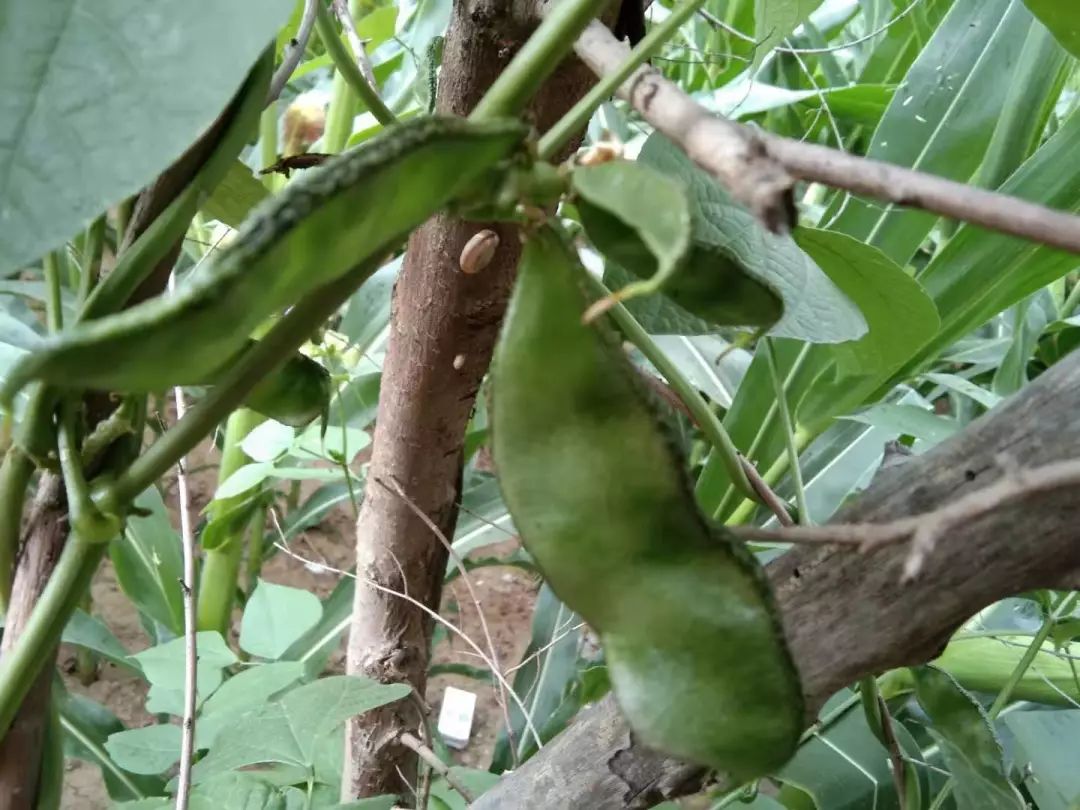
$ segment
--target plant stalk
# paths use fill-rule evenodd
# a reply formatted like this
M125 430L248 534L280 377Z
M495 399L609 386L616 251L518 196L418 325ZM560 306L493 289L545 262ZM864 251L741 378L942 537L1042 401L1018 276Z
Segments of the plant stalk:
M365 79L352 54L341 40L328 10L323 2L318 2L315 21L316 29L324 45L334 64L336 71L355 93L366 107L383 126L391 126L397 122L397 118L381 98L376 89Z
M239 585L238 576L247 521L235 521L221 544L206 551L198 595L197 624L198 630L216 630L226 638L230 625L234 596ZM232 413L227 422L218 480L219 486L250 460L241 447L241 443L248 433L264 421L264 416L246 408L240 408ZM210 509L210 520L221 519L245 499L246 493L214 502Z

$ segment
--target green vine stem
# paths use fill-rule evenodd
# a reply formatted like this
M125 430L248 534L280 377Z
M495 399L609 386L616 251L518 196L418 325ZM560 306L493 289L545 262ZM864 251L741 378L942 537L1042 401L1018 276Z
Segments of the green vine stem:
M689 0L679 6L661 23L651 28L644 38L633 49L627 59L618 70L605 76L542 137L538 144L538 157L543 160L550 160L579 132L587 125L592 115L630 76L635 70L658 52L678 31L682 24L697 12L706 0Z
M264 540L266 521L269 507L266 501L262 500L256 507L250 522L245 564L244 586L245 600L249 598L253 592L260 574L264 551Z
M721 456L725 467L736 487L749 498L757 500L758 496L746 476L736 447L716 415L697 390L660 348L624 305L617 304L607 311L630 342L634 344L663 376L688 409L707 439ZM590 280L601 297L610 296L611 292L602 282L590 276Z
M478 103L470 118L478 120L518 115L548 77L571 51L577 38L589 23L610 5L611 0L559 0Z
M799 459L800 450L797 445L795 425L790 413L784 381L781 377L771 339L765 336L762 342L762 348L765 353L775 393L787 450L787 454L799 517L799 525L811 525L812 521L808 508Z
M336 27L324 2L320 0L317 4L315 25L319 35L338 73L382 126L390 126L397 122L397 118L381 98L376 89L370 85L361 72L354 57L339 37Z
M236 408L259 380L282 365L318 328L386 257L380 255L361 264L342 277L310 294L299 302L266 333L193 408L129 467L111 482L106 481L96 488L94 498L103 512L120 514L135 497L167 472L188 452Z
M98 282L103 252L106 220L103 214L90 225L81 241L82 252L82 258L77 295L80 306L85 302Z
M198 630L215 630L227 637L227 632L230 625L234 595L239 584L238 577L243 548L243 540L248 521L235 520L219 545L205 552L198 597L197 626ZM249 459L241 447L242 440L266 418L247 408L240 408L233 412L227 421L218 478L219 486L241 467L248 463ZM247 498L245 494L212 502L209 512L210 520L222 519Z

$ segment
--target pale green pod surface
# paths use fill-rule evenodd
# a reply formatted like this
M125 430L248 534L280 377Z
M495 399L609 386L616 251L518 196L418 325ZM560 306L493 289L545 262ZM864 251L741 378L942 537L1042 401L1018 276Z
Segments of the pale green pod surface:
M651 746L750 779L780 766L794 751L804 722L801 689L774 611L770 594L756 561L728 536L712 529L698 510L684 478L682 462L659 425L617 341L599 323L585 327L580 320L588 302L582 288L585 273L556 233L543 230L526 244L519 276L497 350L492 382L493 449L501 487L519 533L557 595L601 633L615 694L632 728Z
M174 295L152 300L115 315L78 325L46 340L13 368L0 391L0 402L9 402L20 388L34 379L62 386L120 391L153 391L179 384L196 384L221 366L222 359L236 355L255 326L317 288L337 279L366 259L395 248L408 233L462 192L484 171L509 154L524 139L525 129L518 121L469 122L462 119L422 118L403 123L310 171L255 210L235 240Z

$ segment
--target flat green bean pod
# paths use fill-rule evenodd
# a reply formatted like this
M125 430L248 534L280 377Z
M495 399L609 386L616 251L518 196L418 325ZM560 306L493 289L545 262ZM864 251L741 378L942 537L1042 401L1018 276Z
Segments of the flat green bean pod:
M311 171L254 211L235 241L196 273L175 295L149 301L115 315L84 323L44 340L40 348L15 364L0 390L0 403L8 409L16 392L35 379L61 386L119 391L153 391L180 384L196 384L236 357L252 330L266 317L289 306L314 289L330 283L370 257L393 249L410 231L468 187L479 175L522 143L526 129L517 121L474 122L449 118L419 118L399 125Z
M556 232L544 229L527 241L518 279L496 353L492 384L494 455L505 500L523 541L558 596L597 630L604 645L615 695L632 728L652 747L749 779L775 770L793 754L803 726L803 695L760 566L735 538L707 522L695 505L679 456L657 422L646 395L604 323L582 325L584 270Z

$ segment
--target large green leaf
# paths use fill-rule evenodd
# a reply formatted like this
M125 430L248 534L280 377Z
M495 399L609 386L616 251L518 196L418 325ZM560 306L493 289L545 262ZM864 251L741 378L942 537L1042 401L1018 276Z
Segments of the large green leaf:
M545 742L564 728L581 704L572 692L578 673L578 650L581 637L580 618L560 601L545 582L540 591L533 616L531 639L521 658L527 662L516 671L512 685L515 692L522 696L534 725ZM514 703L509 708L511 730L500 729L492 759L491 769L499 773L511 769L537 751L536 741L526 726L520 708Z
M1024 767L1025 785L1040 810L1074 810L1080 801L1080 773L1076 761L1076 742L1080 737L1080 710L1065 711L1027 711L1011 712L1002 719L1013 735L1016 743L1015 760Z
M1006 774L1002 750L991 723L980 705L946 673L931 666L913 668L916 696L932 722L929 731L939 744L954 781L954 794L958 810L1023 810L1026 806Z
M754 10L756 31L758 42L758 50L754 60L754 66L759 65L764 57L794 31L821 4L823 0L755 0Z
M11 0L0 15L0 163L0 270L22 266L71 236L106 208L138 190L181 154L216 117L244 79L248 69L288 17L294 0L247 0L223 5L212 0L134 5L126 0Z
M795 756L775 777L786 786L780 797L785 806L789 806L790 788L794 786L809 796L817 810L864 810L869 807L878 810L900 810L890 772L887 752L868 727L863 713L856 704L822 732L814 735L801 745ZM893 722L893 729L904 752L921 760L918 748L910 734L899 722ZM823 715L848 695L846 691L833 698L823 711Z
M410 686L403 684L383 684L353 676L334 676L321 679L288 692L281 698L254 710L220 732L208 755L193 768L192 783L202 782L216 775L248 765L273 762L311 769L315 760L315 749L320 738L352 716L400 699L410 693Z
M862 374L892 370L906 361L921 344L937 332L939 321L935 306L920 285L882 252L844 234L822 230L800 229L796 236L798 244L860 309L869 326L869 332L859 340L830 347L840 374Z
M177 635L183 631L181 582L182 578L182 560L179 537L171 525L162 500L156 488L150 487L136 499L134 506L150 514L129 517L124 534L110 545L109 553L122 589L139 610Z
M1006 97L1001 88L1008 87L1033 20L1019 0L958 0L912 66L874 134L866 156L959 180L968 180L979 167ZM840 213L829 226L876 246L898 263L907 263L938 219L933 214L847 197Z
M238 228L253 208L269 195L269 191L253 174L250 168L241 161L235 160L201 209L204 214L234 228Z
M184 688L184 675L186 655L186 639L178 638L143 651L132 656L139 663L147 680L154 686L167 690L180 690ZM200 697L207 698L223 681L223 669L237 663L237 657L226 645L220 634L215 631L200 631L196 633L197 657L197 690Z
M630 161L615 161L576 169L572 177L573 187L579 197L578 208L591 240L604 253L629 251L621 263L647 277L655 275L656 283L661 283L673 273L689 247L691 224L688 202L679 183L651 169L646 164Z
M124 730L111 734L105 744L105 748L116 764L134 774L156 775L164 772L179 760L181 744L181 728L177 725L166 723Z
M164 790L164 781L155 777L140 775L127 771L114 761L106 749L106 739L111 735L124 729L123 724L105 707L85 697L68 693L57 680L54 684L53 700L57 702L61 726L64 732L64 749L67 756L84 760L100 768L109 797L115 801L136 800L162 794Z
M1075 56L1080 57L1080 6L1068 0L1024 0L1027 6L1054 35L1057 40L1063 45Z
M276 659L285 653L288 648L309 630L318 623L322 613L322 607L317 597L308 591L272 583L259 579L254 591L246 606L243 614L239 639L240 648L249 653L267 659Z
M687 156L660 133L653 133L645 143L638 160L684 183L690 202L694 245L685 267L664 288L674 300L697 314L702 303L730 306L742 313L754 301L755 323L768 323L769 306L761 298L761 286L775 291L783 301L783 314L769 332L777 337L795 337L811 342L833 343L856 339L866 333L866 323L857 308L789 237L773 235L764 229L747 210L736 204L713 178L693 164Z

